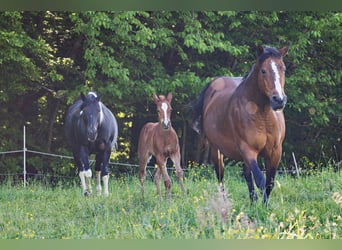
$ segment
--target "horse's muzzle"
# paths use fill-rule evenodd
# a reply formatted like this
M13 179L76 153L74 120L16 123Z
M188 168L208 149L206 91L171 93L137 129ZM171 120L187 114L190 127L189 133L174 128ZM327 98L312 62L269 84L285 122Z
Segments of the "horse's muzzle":
M88 131L87 135L88 139L88 141L92 142L96 142L95 141L97 138L97 132L95 131Z
M274 111L276 111L284 109L285 106L287 102L287 98L285 95L282 99L280 96L276 95L274 95L273 97L272 95L270 102L271 102L271 106Z
M166 122L164 120L161 124L163 129L166 130L170 129L171 125L171 122L170 121Z

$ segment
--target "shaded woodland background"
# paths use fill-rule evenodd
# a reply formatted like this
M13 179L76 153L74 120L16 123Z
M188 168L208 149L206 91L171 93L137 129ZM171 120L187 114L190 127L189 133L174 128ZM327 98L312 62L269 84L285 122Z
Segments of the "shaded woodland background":
M260 44L276 47L290 46L289 54L284 58L287 67L285 88L288 99L285 115L287 128L282 167L291 169L293 164L291 153L295 153L301 168L316 170L323 168L329 163L338 163L342 157L341 129L342 99L341 71L342 67L342 12L280 12L194 11L162 11L66 12L37 11L33 12L0 12L0 152L22 148L22 129L26 124L28 145L31 149L58 154L71 155L64 136L63 123L67 107L78 98L81 91L93 90L104 95L102 100L115 114L119 123L119 148L113 161L137 164L136 152L138 135L144 123L157 120L151 93L165 94L170 91L174 93L172 122L180 138L183 167L207 161L201 140L190 127L191 114L188 110L188 104L196 98L202 88L215 76L241 76L247 74L256 57L255 47ZM65 174L70 174L71 168L52 161L44 162L38 157L31 157L28 164L38 171ZM22 158L0 155L0 173L20 171Z

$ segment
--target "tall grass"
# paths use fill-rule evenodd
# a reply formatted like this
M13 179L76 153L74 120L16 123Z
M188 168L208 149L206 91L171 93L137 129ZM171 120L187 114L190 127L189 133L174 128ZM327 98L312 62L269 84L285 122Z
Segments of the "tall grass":
M341 238L342 232L342 181L341 174L326 170L309 177L294 178L287 175L277 176L275 187L271 195L269 209L260 202L250 204L246 183L239 173L238 167L227 168L225 179L226 191L226 199L217 190L217 182L212 170L198 167L188 170L185 176L186 195L181 193L177 178L173 179L172 200L157 196L154 184L151 179L146 180L145 199L141 199L140 184L136 175L110 179L110 196L106 198L94 195L88 198L83 197L76 178L75 184L50 187L40 183L31 182L27 188L9 183L0 186L0 239L162 239L237 239L256 238L285 239L289 238L304 239L332 239Z

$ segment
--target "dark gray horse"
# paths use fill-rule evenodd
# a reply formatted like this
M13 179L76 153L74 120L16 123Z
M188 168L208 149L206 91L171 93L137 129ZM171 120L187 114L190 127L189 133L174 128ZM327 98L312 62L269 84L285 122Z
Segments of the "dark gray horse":
M96 173L96 187L98 194L101 194L102 189L101 184L101 175L103 183L105 196L109 196L108 185L108 164L112 148L114 151L117 145L118 129L117 121L111 111L99 100L102 98L92 91L86 96L81 92L81 99L76 101L67 111L65 125L65 131L67 139L72 148L73 157L78 168L79 174L84 195L88 195L92 193L91 182L92 173L89 164L88 156L95 153L96 157L95 169Z

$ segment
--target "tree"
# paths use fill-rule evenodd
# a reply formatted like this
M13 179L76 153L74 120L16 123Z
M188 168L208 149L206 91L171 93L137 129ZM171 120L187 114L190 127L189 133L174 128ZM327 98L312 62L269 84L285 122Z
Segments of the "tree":
M289 101L285 111L287 131L284 147L286 159L294 152L300 157L306 156L313 161L321 159L323 151L329 159L340 154L341 122L341 60L342 50L340 45L342 16L340 12L287 12L251 11L247 12L227 11L117 11L57 12L43 11L39 12L0 12L0 71L2 76L0 80L0 95L2 124L0 149L16 149L21 143L20 136L23 124L29 124L30 146L40 150L61 153L69 152L64 140L63 125L65 110L83 92L94 90L103 94L103 100L118 117L120 149L116 159L136 163L136 148L139 131L145 122L156 120L154 106L151 97L154 92L161 94L174 93L173 108L173 123L182 143L183 164L197 158L199 139L189 126L188 121L192 119L189 104L212 78L222 75L233 76L244 76L255 61L255 47L260 44L278 47L290 45L290 52L284 59L287 66L286 91ZM334 144L337 149L332 151Z

